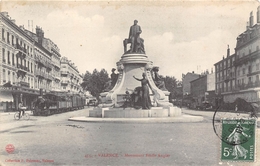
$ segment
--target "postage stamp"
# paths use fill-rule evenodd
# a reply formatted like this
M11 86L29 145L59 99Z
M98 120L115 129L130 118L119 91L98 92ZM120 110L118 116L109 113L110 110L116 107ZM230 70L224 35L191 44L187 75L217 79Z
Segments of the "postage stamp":
M253 119L222 119L222 130L221 134L222 138L221 145L221 160L224 161L228 161L249 162L254 162L256 158L256 119L251 118Z

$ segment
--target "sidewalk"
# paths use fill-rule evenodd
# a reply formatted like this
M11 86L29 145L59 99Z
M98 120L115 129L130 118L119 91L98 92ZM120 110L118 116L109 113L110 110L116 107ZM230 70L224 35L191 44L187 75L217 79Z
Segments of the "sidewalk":
M211 118L212 121L213 118L213 114L214 116L215 111L206 111L196 110L192 110L184 108L182 109L182 113L189 115L196 115L206 117ZM248 114L244 114L240 113L240 116L245 118L249 118L249 115ZM233 115L234 113L225 112L227 113L227 117L232 117L236 118ZM257 127L260 128L260 117L258 117L257 122Z

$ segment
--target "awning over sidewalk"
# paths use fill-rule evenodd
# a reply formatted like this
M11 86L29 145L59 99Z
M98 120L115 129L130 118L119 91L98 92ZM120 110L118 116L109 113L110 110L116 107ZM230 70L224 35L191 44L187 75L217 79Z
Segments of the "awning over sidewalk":
M13 102L13 96L11 92L7 91L6 92L4 91L0 91L0 102Z

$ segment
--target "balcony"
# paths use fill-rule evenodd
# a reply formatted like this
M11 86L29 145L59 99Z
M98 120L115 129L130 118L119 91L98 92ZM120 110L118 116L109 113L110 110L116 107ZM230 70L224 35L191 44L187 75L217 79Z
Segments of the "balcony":
M238 59L234 61L234 65L236 66L241 65L249 61L253 61L260 58L260 50L256 50L258 51L253 52L250 54Z
M15 46L16 50L18 50L18 54L17 52L16 56L22 58L23 60L26 56L27 50L26 49L22 47L17 43Z
M68 75L70 73L67 71L61 71L59 72L63 75Z
M39 77L40 77L47 79L48 77L48 75L44 72L39 70L35 70L35 75Z
M19 84L17 85L21 85L20 86L29 88L30 86L30 84L26 82L21 81L17 83Z
M35 60L37 63L42 65L46 67L47 68L52 69L52 64L49 62L40 58L41 57L35 56Z
M27 68L27 67L20 64L19 63L17 67L19 72L19 70L26 73L26 72L30 70Z
M44 75L46 76L46 79L52 81L53 79L52 75L48 74Z
M17 68L17 76L20 77L21 75L23 78L26 74L28 70L28 68L19 64L17 66L18 70Z
M66 85L70 83L70 81L68 80L63 80L62 79L61 84L66 84Z
M256 81L254 82L250 82L247 84L241 84L236 86L233 90L234 91L244 90L252 88L256 88L260 87L260 81Z
M60 77L58 76L54 76L55 81L56 80L60 80Z

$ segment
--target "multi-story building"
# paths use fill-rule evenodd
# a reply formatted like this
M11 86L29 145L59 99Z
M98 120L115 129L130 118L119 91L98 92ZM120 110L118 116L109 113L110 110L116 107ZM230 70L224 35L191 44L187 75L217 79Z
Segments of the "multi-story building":
M74 93L83 93L83 90L81 86L83 79L83 77L79 72L76 66L69 60L66 57L62 57L61 60L61 86L63 91L66 91Z
M260 49L259 51L260 43L260 5L257 9L257 22L258 23L254 24L253 12L250 13L249 22L247 23L246 30L237 37L237 42L235 50L235 54L215 64L216 72L216 92L222 95L224 102L234 102L238 98L242 98L250 102L260 102L260 82L259 78L260 72ZM225 62L223 61L230 61L230 67L226 69L222 67Z
M235 68L234 64L235 58L235 54L230 55L230 48L227 49L227 54L226 59L223 55L223 59L215 64L214 63L215 67L215 93L219 95L221 94L224 95L232 92L235 88L236 77L235 76Z
M35 91L34 60L34 41L30 36L26 34L22 26L18 27L15 23L15 20L11 19L7 12L0 12L1 25L0 23L1 31L1 43L0 47L1 51L0 62L0 88L1 98L5 98L7 102L9 100L3 96L8 97L13 103L8 106L10 108L16 108L19 102L23 101L23 104L30 106L30 102L39 92Z
M36 87L37 89L41 89L41 88L46 90L46 92L50 91L61 90L60 83L60 58L61 56L59 52L59 49L56 44L55 44L49 39L44 37L44 32L41 28L37 26L36 29L36 34L30 31L26 30L27 34L31 36L34 39L35 43L35 59L36 65L35 63L36 77Z
M249 22L246 27L246 31L241 34L237 37L237 42L235 50L236 52L236 58L234 64L236 68L236 80L237 90L233 95L228 98L230 100L234 100L235 97L240 97L245 99L250 102L260 102L260 82L259 78L260 72L260 48L259 50L260 44L260 5L257 10L257 22L258 23L254 24L253 12L250 13Z
M190 82L200 77L200 75L195 73L194 74L194 70L191 74L189 71L186 75L184 73L182 76L183 94L184 95L189 95L191 92L191 86Z
M207 98L213 98L211 97L207 97L211 94L212 90L214 93L212 94L215 94L215 74L213 73L209 74L202 75L198 78L190 82L191 86L191 94L193 98L196 102L196 103L200 105L202 102L207 100L208 102Z

